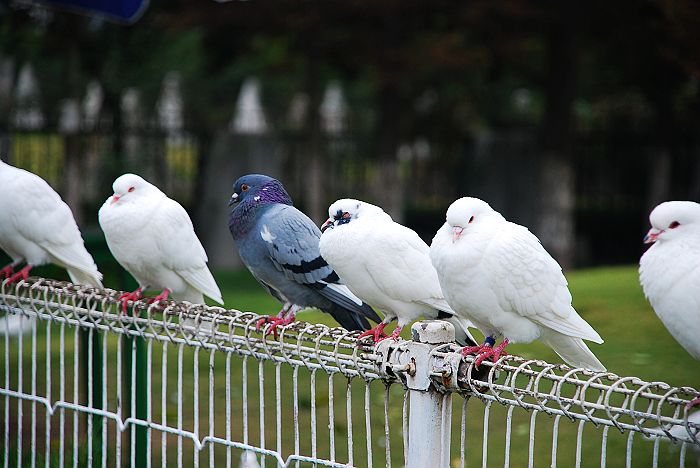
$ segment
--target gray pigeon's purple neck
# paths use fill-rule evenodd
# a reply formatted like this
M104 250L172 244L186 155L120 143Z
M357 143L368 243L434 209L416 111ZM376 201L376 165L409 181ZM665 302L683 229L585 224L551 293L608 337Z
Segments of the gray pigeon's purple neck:
M246 235L254 226L260 214L266 211L266 209L276 204L293 205L292 200L280 182L274 179L269 182L261 186L254 192L247 194L244 200L240 201L230 213L229 218L229 229L234 239L240 238Z

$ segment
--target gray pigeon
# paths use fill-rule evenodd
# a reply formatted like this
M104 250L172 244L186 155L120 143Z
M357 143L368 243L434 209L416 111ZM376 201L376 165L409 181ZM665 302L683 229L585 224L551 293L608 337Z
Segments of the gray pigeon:
M297 311L311 306L328 313L342 326L348 330L366 330L370 328L369 319L378 323L382 320L371 307L360 300L341 282L333 270L321 256L319 250L320 231L310 218L294 207L291 198L278 180L264 175L253 174L240 177L234 185L234 192L228 205L233 206L229 216L229 228L241 258L256 280L267 289L270 294L284 304L277 317L268 319L274 326L291 324Z

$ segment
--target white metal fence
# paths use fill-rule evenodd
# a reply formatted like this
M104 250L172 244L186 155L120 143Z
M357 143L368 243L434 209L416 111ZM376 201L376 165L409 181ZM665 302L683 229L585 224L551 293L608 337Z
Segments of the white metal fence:
M695 389L577 369L509 356L475 370L470 359L463 361L443 322L422 322L413 326L413 341L382 341L376 348L358 344L354 332L297 322L282 331L277 339L255 331L256 313L178 303L137 307L127 315L121 314L116 291L91 289L45 279L33 279L14 285L1 284L0 308L28 333L0 332L3 360L0 378L0 419L4 429L1 454L3 466L171 466L292 466L598 466L690 466L700 447L700 425L688 420L687 401L698 395Z

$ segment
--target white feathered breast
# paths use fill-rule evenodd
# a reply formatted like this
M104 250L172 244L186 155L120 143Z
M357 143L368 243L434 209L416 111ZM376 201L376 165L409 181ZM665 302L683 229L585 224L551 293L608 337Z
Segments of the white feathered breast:
M640 261L640 281L645 295L658 316L672 335L693 357L700 360L700 247L691 239L679 239L668 242L660 241L652 245L642 257Z

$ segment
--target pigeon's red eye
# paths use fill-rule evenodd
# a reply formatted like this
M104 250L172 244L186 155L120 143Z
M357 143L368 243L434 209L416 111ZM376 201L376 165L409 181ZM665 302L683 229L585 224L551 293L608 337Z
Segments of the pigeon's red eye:
M350 213L348 212L344 212L342 215L342 217L343 219L347 219L351 217Z
M681 225L680 224L678 221L674 221L668 226L670 229L674 229Z
M133 186L129 188L128 191L129 192L133 192L135 190L135 186L134 188Z
M474 216L471 216L468 222L468 223L472 223L474 220Z
M243 191L248 191L249 187L247 184L242 184L241 189Z

